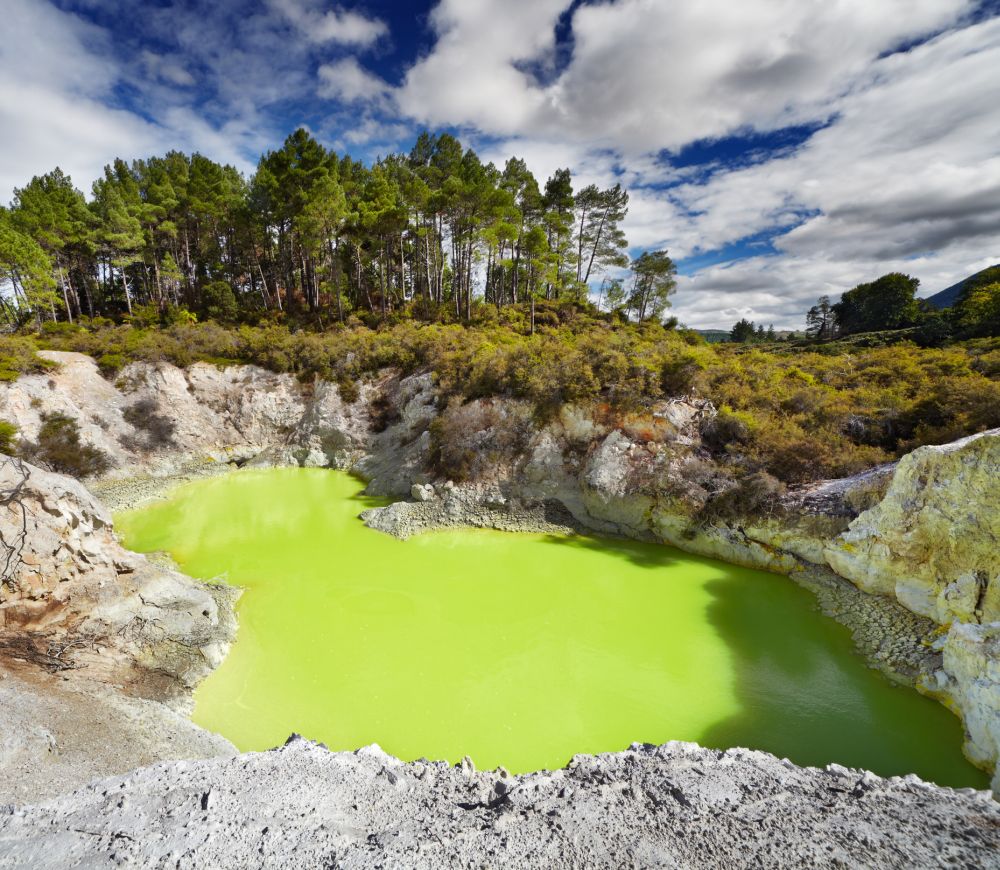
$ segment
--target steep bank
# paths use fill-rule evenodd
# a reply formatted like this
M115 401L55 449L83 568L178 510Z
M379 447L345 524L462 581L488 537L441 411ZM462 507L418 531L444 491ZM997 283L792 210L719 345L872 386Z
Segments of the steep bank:
M972 608L915 609L910 582L885 581L872 596L862 573L928 578L914 561L934 545L898 548L886 499L929 505L909 531L909 540L948 531L927 526L948 503L982 520L962 527L979 536L996 515L987 481L995 479L1000 433L993 432L943 448L925 448L902 462L848 480L820 483L785 495L778 504L731 519L707 519L702 511L721 480L701 438L715 413L710 404L690 399L662 402L642 413L618 416L601 407L564 406L556 418L540 423L522 402L485 398L443 411L431 375L396 378L390 373L363 387L357 401L345 402L333 384L304 384L248 366L227 367L133 364L109 384L86 356L51 353L60 371L21 378L0 388L0 416L17 420L26 438L36 436L43 412L56 410L78 419L85 439L110 455L115 468L94 488L121 506L156 496L162 484L236 463L346 467L368 478L370 491L411 499L367 515L368 524L402 536L440 525L486 525L501 528L585 529L671 543L689 551L788 574L816 591L824 610L852 627L860 649L874 665L947 701L966 720L968 756L989 770L996 762L1000 696L996 674L996 631L978 597ZM68 637L51 668L69 664L138 693L178 700L221 653L233 628L215 591L124 553L111 536L107 513L82 487L72 498L92 502L89 521L41 508L41 490L33 514L46 517L47 531L32 532L31 540L67 536L99 542L103 568L80 550L75 574L62 579L54 562L41 572L22 564L8 577L0 610L5 614L0 643L21 645L29 637L42 664L54 640ZM970 571L990 602L997 568L981 564L991 545L985 536L973 548L953 547L933 579L948 601L962 600ZM89 649L100 626L114 651L99 662ZM852 553L852 569L836 574L838 554ZM171 593L138 594L145 582ZM930 473L940 462L957 464L949 472ZM984 466L986 478L957 471ZM15 531L19 518L11 512L4 527ZM151 612L165 603L171 619ZM145 634L128 642L137 626ZM215 634L202 630L215 619Z
M0 596L0 801L36 799L105 775L166 758L203 757L236 752L227 741L193 726L186 718L192 688L222 661L235 634L234 589L203 584L121 548L114 536L109 512L78 481L0 456L0 538L5 569Z

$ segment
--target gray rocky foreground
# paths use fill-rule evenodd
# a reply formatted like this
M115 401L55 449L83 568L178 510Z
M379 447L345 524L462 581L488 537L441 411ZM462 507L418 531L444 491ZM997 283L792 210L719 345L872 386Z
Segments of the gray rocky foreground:
M81 674L51 674L27 663L10 662L0 666L0 804L35 802L61 794L93 780L127 772L153 762L237 754L236 748L222 737L198 727L185 716L156 701L131 696L112 686Z
M147 867L152 868L627 867L704 868L777 867L1000 867L1000 808L985 791L939 789L912 776L888 779L839 767L800 768L765 753L741 749L715 751L684 743L633 747L621 753L575 757L565 769L513 777L503 772L477 772L468 764L401 762L375 746L336 754L298 737L279 750L230 758L161 764L100 782L37 806L0 809L0 868Z

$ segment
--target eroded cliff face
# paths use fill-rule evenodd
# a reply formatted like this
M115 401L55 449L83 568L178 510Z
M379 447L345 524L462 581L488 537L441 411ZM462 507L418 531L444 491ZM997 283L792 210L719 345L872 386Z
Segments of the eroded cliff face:
M236 753L228 741L197 728L186 717L191 689L222 661L235 634L234 589L203 584L123 549L115 538L108 510L78 481L0 455L0 682L0 801L35 799L114 773L159 760Z
M736 520L712 519L701 510L727 481L702 444L701 431L715 413L710 404L691 398L659 403L643 412L619 416L607 407L564 405L555 417L541 422L524 402L484 398L446 409L430 374L399 378L390 372L363 386L356 402L344 403L335 385L307 383L247 366L227 367L132 364L111 385L87 356L51 353L61 370L0 386L0 417L16 421L27 438L35 437L43 412L58 410L79 420L84 439L107 452L115 464L105 480L89 484L117 508L156 495L162 481L234 463L256 465L293 464L350 469L368 479L370 493L400 497L391 507L365 512L369 525L402 537L439 526L480 525L508 529L590 530L668 543L692 552L789 575L816 592L823 610L849 625L862 652L886 673L943 700L966 720L968 756L986 769L995 766L1000 745L1000 674L998 670L998 522L995 493L1000 475L1000 430L915 452L901 461L845 480L820 482L782 495L780 502ZM32 502L41 521L30 532L39 545L6 588L0 616L12 637L41 631L114 635L121 666L181 686L192 685L225 651L218 626L228 625L226 605L216 595L121 549L114 540L107 511L76 482L31 469ZM90 656L85 644L72 647L75 658ZM450 480L443 466L462 470ZM152 630L168 624L167 637Z
M944 625L955 621L988 623L1000 620L1000 433L995 431L976 435L946 445L921 447L901 459L894 469L888 489L881 501L852 520L848 529L827 544L823 555L834 570L867 591L896 596L907 607Z
M66 476L50 473L10 457L0 457L0 489L4 497L0 515L0 529L5 567L0 594L0 649L56 671L82 669L111 683L129 686L135 693L169 700L180 699L221 662L235 633L234 594L230 587L202 584L124 549L114 536L109 512L82 484Z
M199 362L184 370L168 363L155 364L137 363L127 366L111 381L103 377L93 359L82 354L52 351L41 354L60 365L56 371L41 375L28 375L0 388L0 417L16 423L26 441L36 439L45 413L61 412L77 420L83 440L102 450L113 462L107 478L130 478L144 474L162 477L200 463L302 464L312 466L348 467L360 456L368 439L370 403L378 385L367 385L354 405L343 402L334 384L301 384L289 375L278 375L253 366L219 367Z

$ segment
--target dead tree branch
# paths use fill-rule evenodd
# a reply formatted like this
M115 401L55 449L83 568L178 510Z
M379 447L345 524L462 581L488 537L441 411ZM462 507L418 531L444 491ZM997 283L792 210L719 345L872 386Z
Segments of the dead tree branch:
M9 511L13 518L14 533L9 541L4 534L3 528L0 528L0 584L12 584L17 571L21 566L23 549L27 534L27 510L21 498L30 473L25 462L19 458L2 455L0 462L4 466L8 466L14 469L15 483L11 486L0 490L0 508Z

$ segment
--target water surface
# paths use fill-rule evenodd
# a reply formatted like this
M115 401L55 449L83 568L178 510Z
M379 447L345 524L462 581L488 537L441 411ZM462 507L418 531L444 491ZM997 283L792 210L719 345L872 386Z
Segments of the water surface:
M987 778L961 757L961 723L939 704L892 685L854 655L847 630L815 611L812 597L784 577L744 569L659 546L601 539L472 530L437 532L403 542L365 528L356 515L374 502L359 495L362 484L345 474L320 470L286 469L242 472L182 486L167 500L116 518L127 545L141 551L166 550L192 576L225 579L246 589L239 604L240 633L226 661L196 690L195 722L226 736L242 750L270 749L294 731L344 750L375 742L402 759L471 757L481 769L501 764L516 772L563 765L573 753L618 750L635 741L691 740L712 747L750 746L814 766L834 762L890 775L912 772L943 785L986 787Z

